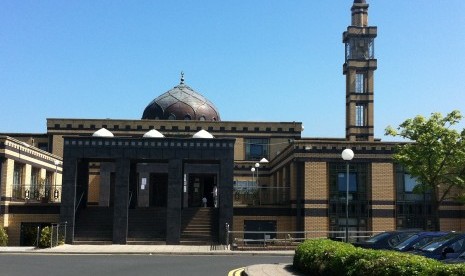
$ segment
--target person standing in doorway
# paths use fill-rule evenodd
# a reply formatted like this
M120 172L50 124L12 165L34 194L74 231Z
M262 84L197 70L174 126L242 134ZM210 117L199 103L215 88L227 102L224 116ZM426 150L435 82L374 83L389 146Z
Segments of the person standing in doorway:
M207 206L207 198L204 196L202 199L202 203L204 208L208 207Z

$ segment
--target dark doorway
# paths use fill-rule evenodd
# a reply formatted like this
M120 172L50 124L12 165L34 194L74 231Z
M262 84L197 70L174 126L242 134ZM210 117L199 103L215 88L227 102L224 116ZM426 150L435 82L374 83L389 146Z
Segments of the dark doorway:
M50 223L21 223L20 244L20 246L38 246L38 236L44 227L49 226L50 226Z
M151 208L152 207L166 207L167 205L167 196L168 178L168 174L164 173L151 173L150 176L150 188L149 186L150 196L149 200Z
M216 174L189 174L188 201L188 207L202 207L202 200L204 196L207 200L207 207L214 207L213 189L216 184Z

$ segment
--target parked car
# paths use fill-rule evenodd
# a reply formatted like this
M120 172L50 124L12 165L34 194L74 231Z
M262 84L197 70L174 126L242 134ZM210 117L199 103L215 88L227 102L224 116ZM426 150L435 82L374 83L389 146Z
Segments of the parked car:
M413 251L414 254L421 255L426 257L435 259L440 260L457 258L461 253L465 252L465 233L450 233L435 240L424 246Z
M461 254L456 258L452 258L441 260L445 263L454 264L465 263L465 252Z
M422 247L429 243L434 241L443 236L447 235L450 232L418 232L393 247L394 250L404 252L411 251Z
M352 243L356 246L364 248L375 249L393 249L394 247L408 238L419 232L417 231L411 231L405 230L407 231L390 231L381 233L374 236L364 241Z

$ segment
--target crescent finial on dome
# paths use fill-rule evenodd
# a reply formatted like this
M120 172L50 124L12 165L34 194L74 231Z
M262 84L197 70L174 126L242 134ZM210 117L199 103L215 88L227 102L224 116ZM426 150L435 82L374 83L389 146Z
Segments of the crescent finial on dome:
M184 84L184 73L185 72L181 71L181 75L180 84Z

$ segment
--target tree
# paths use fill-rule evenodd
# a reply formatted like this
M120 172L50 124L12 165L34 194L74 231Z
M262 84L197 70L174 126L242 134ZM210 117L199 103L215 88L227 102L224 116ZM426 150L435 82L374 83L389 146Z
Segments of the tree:
M407 139L413 142L399 144L394 155L394 160L403 166L412 176L416 178L418 183L413 192L420 193L430 192L432 209L433 223L435 230L440 230L439 209L444 200L456 200L465 202L465 128L460 132L453 128L454 125L458 124L463 117L459 111L455 110L443 117L440 113L432 113L430 119L420 116L404 121L396 130L389 125L385 131L386 135Z

